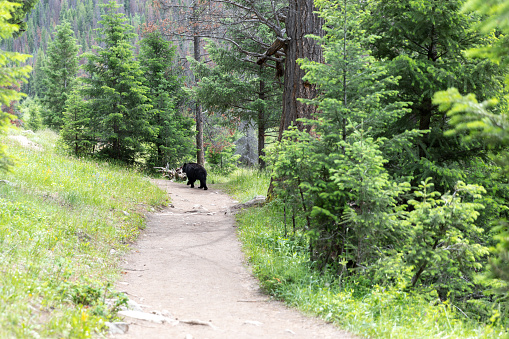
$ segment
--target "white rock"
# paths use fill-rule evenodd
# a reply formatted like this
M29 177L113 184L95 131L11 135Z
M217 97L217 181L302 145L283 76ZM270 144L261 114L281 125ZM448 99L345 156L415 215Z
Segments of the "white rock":
M114 322L116 323L109 322L105 322L106 326L108 326L110 335L111 334L123 334L127 333L129 328L129 324L124 322Z
M124 316L131 318L162 324L167 323L171 325L175 325L178 324L178 321L169 318L161 315L154 314L136 311L126 310L124 311L119 311L118 314Z
M162 315L169 318L174 319L174 318L171 313L167 310L163 310L161 311L161 315Z
M249 324L251 325L260 326L264 324L258 321L255 321L247 320L243 323L245 324Z
M127 310L131 310L141 312L143 312L142 306L134 301L129 299L127 303Z

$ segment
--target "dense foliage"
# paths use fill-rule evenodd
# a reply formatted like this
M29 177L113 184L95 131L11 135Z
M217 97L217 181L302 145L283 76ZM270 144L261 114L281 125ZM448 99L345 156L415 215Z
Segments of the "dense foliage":
M492 96L500 99L499 107L504 107L502 69L488 59L467 59L465 49L476 47L479 51L494 42L493 37L473 30L479 22L476 15L461 11L463 1L450 2L378 1L366 5L355 1L315 1L325 22L326 37L318 38L324 50L325 64L301 60L308 75L303 79L319 86L321 94L307 103L318 105L319 111L312 119L300 120L310 127L311 133L294 130L285 132L283 140L271 152L270 164L273 171L276 197L284 205L283 214L290 213L295 234L302 231L308 237L308 258L319 271L335 272L340 282L347 279L384 285L398 282L400 288L423 291L435 290L441 300L449 300L476 318L488 321L497 311L507 315L507 307L490 292L490 286L498 286L495 281L482 278L490 254L489 247L495 245L492 224L507 212L507 192L506 179L488 173L501 171L492 158L502 149L491 150L486 138L470 138L468 143L463 142L460 135L450 133L456 125L465 129L459 118L450 120L432 101L434 92L455 85L466 91L474 91L484 98ZM491 262L493 275L503 279L506 265L504 248L506 241L503 234L496 237L500 242L495 251L500 256ZM475 130L480 126L468 125Z
M32 67L20 65L30 56L17 53L0 50L0 105L10 106L11 102L19 100L24 95L15 89L19 82L25 82ZM18 10L19 5L3 0L0 4L0 39L6 39L19 30L18 26L9 22L10 20L15 18L11 13ZM12 161L6 154L5 146L0 143L0 171L6 170L12 165ZM3 109L0 112L0 135L4 133L13 117Z
M450 135L460 135L464 145L481 142L485 142L493 148L492 159L497 165L495 176L497 183L507 184L509 169L509 156L506 149L509 139L507 129L509 122L507 106L500 103L499 97L488 97L484 102L479 102L473 92L463 97L456 88L452 88L447 91L436 93L434 103L439 104L441 110L447 113L455 130L450 131ZM496 244L492 249L493 256L489 259L489 269L487 273L488 278L495 280L493 292L507 305L509 298L509 227L507 221L507 213L503 213L494 230ZM477 27L484 32L492 32L493 29L498 28L505 34L509 33L509 25L502 18L506 17L509 12L509 8L496 1L481 2L474 0L470 0L467 4L466 9L476 9L479 13L489 16ZM492 45L478 47L467 52L474 57L481 58L488 58L505 68L505 85L509 83L507 54L509 46L506 36L501 34L494 40ZM507 100L507 93L503 99Z
M173 167L178 167L183 161L193 147L191 141L193 120L183 115L179 110L185 97L182 87L183 83L174 61L175 55L175 47L170 47L170 43L163 38L160 32L146 32L140 43L140 52L139 59L143 61L141 68L144 79L144 83L149 90L148 95L151 100L152 107L148 114L148 121L154 129L154 133L150 143L154 146L149 151L148 163L156 167L162 164L168 164Z

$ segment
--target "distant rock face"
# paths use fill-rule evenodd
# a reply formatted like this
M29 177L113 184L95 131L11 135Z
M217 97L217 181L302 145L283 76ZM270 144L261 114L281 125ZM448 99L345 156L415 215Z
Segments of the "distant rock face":
M258 163L258 141L256 135L255 123L251 121L245 121L241 123L240 128L245 134L235 142L236 147L235 154L240 154L239 162L246 166L256 166Z

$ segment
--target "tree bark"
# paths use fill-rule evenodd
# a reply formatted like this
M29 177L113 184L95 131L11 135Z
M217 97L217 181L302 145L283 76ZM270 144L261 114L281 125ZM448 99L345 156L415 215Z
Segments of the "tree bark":
M288 15L286 19L286 26L288 39L285 49L286 58L285 63L283 103L283 107L279 133L279 140L282 140L283 132L294 123L300 130L304 130L304 125L296 120L300 118L311 118L316 111L316 107L312 105L308 105L303 103L298 100L299 98L312 99L316 97L317 91L316 86L302 80L305 73L297 63L298 59L305 58L317 62L323 62L323 55L321 47L314 39L305 37L310 34L319 36L323 36L323 31L322 27L325 21L315 13L316 9L312 0L289 0L289 6Z
M266 165L265 160L262 158L265 154L265 113L263 108L260 108L258 112L258 163L260 169L264 169ZM259 86L259 100L265 100L265 82L260 79Z
M205 162L204 156L203 133L203 120L201 106L197 100L195 107L196 129L196 133L197 163L204 166ZM200 61L200 40L197 23L198 19L198 1L193 6L193 17L192 21L193 25L193 31L194 35L193 39L194 45L194 56L195 60ZM199 79L195 79L196 81Z

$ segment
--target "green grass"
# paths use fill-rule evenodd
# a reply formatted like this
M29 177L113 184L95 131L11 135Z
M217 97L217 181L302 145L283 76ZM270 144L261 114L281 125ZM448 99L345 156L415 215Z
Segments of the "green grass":
M209 173L208 180L211 184L219 184L218 187L224 189L229 194L239 201L244 202L248 201L258 195L266 195L269 186L270 178L269 174L265 171L261 171L245 168L238 168L227 176L214 173Z
M454 305L439 300L436 293L422 294L406 292L396 286L372 286L369 281L343 279L341 283L332 276L314 271L309 260L306 237L299 233L285 236L282 208L276 201L259 208L249 209L238 215L238 233L242 241L244 250L262 286L267 292L306 313L318 316L358 335L373 338L497 338L506 335L503 328L494 324L486 325L470 320ZM267 175L259 174L254 171L243 170L235 174L225 185L228 191L240 200L258 194L265 194L269 180Z
M8 145L8 151L15 156L18 165L9 173L2 173L0 179L9 183L0 183L0 289L0 337L86 338L97 335L104 327L104 321L115 317L115 307L126 299L114 291L110 284L119 277L118 260L131 241L135 239L144 224L144 212L167 203L167 195L150 183L149 179L134 170L89 160L72 158L55 152L56 135L48 131L24 135L39 146L25 146L10 137L3 137L0 142ZM110 298L116 299L118 304L106 305L104 301ZM20 136L22 132L10 132Z

